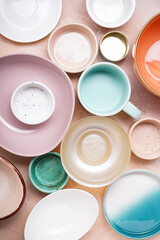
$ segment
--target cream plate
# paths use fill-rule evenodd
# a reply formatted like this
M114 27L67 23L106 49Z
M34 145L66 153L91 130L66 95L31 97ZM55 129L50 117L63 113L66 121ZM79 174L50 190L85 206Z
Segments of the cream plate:
M13 40L17 42L33 42L43 38L51 32L56 25L59 20L61 14L62 4L62 0L28 0L1 0L0 3L1 22L0 27L0 33L7 38Z
M27 220L25 227L24 235L26 240L72 240L76 240L81 238L85 234L86 234L96 221L98 215L99 209L97 201L92 195L87 192L81 190L75 189L67 189L57 192L53 193L42 199L34 208L31 212Z
M63 166L66 171L70 177L78 183L85 186L92 187L99 187L107 185L111 183L121 175L124 171L129 162L131 152L130 145L128 137L123 129L114 121L108 118L100 117L89 117L80 120L70 128L64 137L61 146L61 157Z

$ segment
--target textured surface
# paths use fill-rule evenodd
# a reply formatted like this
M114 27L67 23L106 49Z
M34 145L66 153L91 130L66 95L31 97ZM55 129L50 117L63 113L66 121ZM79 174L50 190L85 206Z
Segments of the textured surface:
M128 37L130 44L130 50L128 56L123 61L117 64L128 74L130 79L132 88L131 101L134 104L142 111L142 117L149 117L151 116L160 119L159 104L160 106L160 99L146 91L141 85L134 74L131 57L131 51L139 31L147 20L159 11L160 7L160 0L149 1L143 0L139 1L137 0L137 5L133 16L128 23L121 27L115 29L123 32ZM27 189L26 198L21 210L9 219L0 222L0 239L9 240L22 240L25 222L31 210L39 200L43 198L46 194L41 193L31 185L28 175L28 166L31 158L27 158L19 157L0 149L0 154L15 164L22 174L26 183ZM113 240L125 240L126 238L115 232L108 224L105 219L102 206L103 195L106 187L98 188L90 188L82 187L70 179L66 187L67 188L78 188L83 189L93 194L99 202L100 210L99 216L95 224L92 228L81 240L104 240L108 239ZM85 0L63 0L62 16L57 26L68 23L83 23L90 27L95 33L100 43L101 37L109 30L100 27L93 22L88 15L85 6ZM7 54L20 53L30 53L49 58L48 57L47 50L47 45L48 37L45 38L35 43L27 44L21 44L9 41L2 36L0 36L0 55L2 56ZM147 170L151 170L159 175L160 175L160 159L149 161L141 160L132 154L130 163L128 169L142 168ZM122 112L110 118L116 120L128 133L129 127L136 121ZM76 96L76 100L75 113L73 118L73 122L81 118L92 115L83 109ZM80 74L70 74L75 91L76 93L77 81L80 75ZM103 61L99 53L95 62ZM157 240L160 238L160 234L150 238L153 240Z

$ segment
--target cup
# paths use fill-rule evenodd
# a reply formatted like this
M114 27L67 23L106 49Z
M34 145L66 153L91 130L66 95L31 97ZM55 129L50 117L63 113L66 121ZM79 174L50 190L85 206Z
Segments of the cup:
M119 67L112 63L108 63L102 62L93 65L84 71L80 77L78 84L77 91L78 96L79 100L84 108L89 112L95 115L102 116L110 116L114 115L122 110L132 117L138 119L142 112L129 101L131 93L131 87L129 79L126 73Z

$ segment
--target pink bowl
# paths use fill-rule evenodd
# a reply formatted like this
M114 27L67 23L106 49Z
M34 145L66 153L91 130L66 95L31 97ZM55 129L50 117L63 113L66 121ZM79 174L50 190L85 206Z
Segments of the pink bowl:
M70 124L73 115L75 102L74 91L71 81L67 74L50 61L44 58L32 55L19 54L17 55L13 55L5 56L0 58L0 84L1 88L0 101L0 146L13 153L24 156L34 156L43 154L55 148L60 142L63 136ZM23 123L16 119L11 110L10 105L10 101L13 91L21 84L28 81L35 81L47 85L54 94L56 104L53 115L46 122L36 125L32 125L30 126Z

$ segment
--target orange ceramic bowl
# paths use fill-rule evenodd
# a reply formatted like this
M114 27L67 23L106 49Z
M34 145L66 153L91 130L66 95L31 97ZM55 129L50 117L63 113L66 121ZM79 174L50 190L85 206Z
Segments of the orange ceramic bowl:
M160 13L159 13L149 20L145 25L140 32L138 36L135 44L133 48L133 63L135 72L139 80L146 89L155 95L160 97Z

